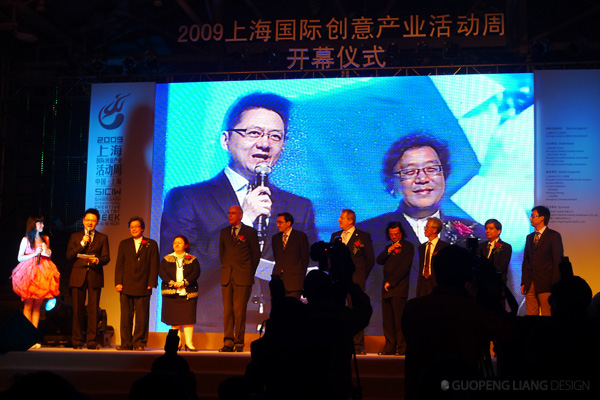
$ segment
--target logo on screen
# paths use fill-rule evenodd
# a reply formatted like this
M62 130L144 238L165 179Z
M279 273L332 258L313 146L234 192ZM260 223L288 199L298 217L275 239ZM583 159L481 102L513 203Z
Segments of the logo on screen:
M99 122L102 127L108 130L113 130L119 128L122 124L125 118L121 111L124 105L126 97L130 96L131 93L124 95L120 93L116 95L116 100L103 107L100 111L98 117Z

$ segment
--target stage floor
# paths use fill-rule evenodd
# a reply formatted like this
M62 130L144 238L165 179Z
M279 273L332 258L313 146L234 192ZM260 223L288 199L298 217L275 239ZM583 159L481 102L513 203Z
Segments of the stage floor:
M51 371L63 377L92 400L126 400L132 383L150 371L151 366L155 359L164 354L164 350L158 346L149 348L145 351L117 351L114 346L96 350L48 347L24 352L10 352L0 355L0 390L3 391L12 385L16 376L38 371ZM178 352L186 360L195 374L197 383L197 392L201 399L210 400L217 399L218 384L230 376L243 375L250 360L250 353L220 353L216 350L201 350L197 352ZM358 357L358 364L364 399L403 399L404 356L378 356L375 352Z

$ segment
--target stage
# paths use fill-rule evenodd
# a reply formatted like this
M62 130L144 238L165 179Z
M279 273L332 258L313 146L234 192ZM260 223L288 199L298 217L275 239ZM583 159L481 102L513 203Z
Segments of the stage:
M130 388L133 382L149 372L155 359L164 354L163 347L165 334L152 334L147 351L117 351L114 346L96 350L49 347L23 352L10 352L0 355L0 391L4 391L12 385L16 375L39 371L51 371L63 377L92 400L127 400ZM196 378L198 396L204 400L218 399L217 391L219 383L228 377L243 374L250 360L249 341L244 353L220 353L216 350L202 350L196 353L186 352L179 353L188 363ZM364 399L403 399L404 356L379 356L375 353L358 356L358 364Z

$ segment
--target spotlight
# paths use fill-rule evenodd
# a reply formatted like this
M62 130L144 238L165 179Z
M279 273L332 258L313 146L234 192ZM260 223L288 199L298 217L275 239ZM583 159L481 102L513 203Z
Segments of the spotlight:
M64 347L70 345L72 332L73 313L71 304L55 298L47 301L44 309L45 313L44 317L40 319L40 329L44 336L43 344L47 345Z

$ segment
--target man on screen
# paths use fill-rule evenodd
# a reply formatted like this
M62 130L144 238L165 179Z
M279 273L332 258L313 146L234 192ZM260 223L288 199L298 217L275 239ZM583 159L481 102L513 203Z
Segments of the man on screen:
M253 93L237 99L225 114L220 139L221 147L230 153L230 163L218 175L207 181L171 189L165 199L161 223L161 243L170 243L176 235L183 234L190 239L190 252L206 263L206 270L203 265L203 278L199 283L199 322L201 331L220 331L222 324L222 312L220 298L220 264L218 256L219 233L227 224L228 209L233 204L240 206L243 212L243 224L256 227L261 238L269 238L278 232L275 215L287 211L295 216L295 228L307 233L310 243L317 241L313 204L307 199L283 190L269 183L266 177L279 160L287 139L291 104L289 100L271 93ZM270 240L264 240L261 263L256 274L267 271L264 276L268 277L272 271L274 259ZM269 297L268 286L259 281L252 295L253 303L261 303ZM262 322L268 314L258 315L259 306L249 309L248 322ZM260 292L262 286L265 290Z
M358 227L372 234L374 248L384 248L386 241L384 233L386 225L390 220L398 221L407 228L406 239L416 247L429 240L425 235L425 227L430 217L440 218L443 225L440 236L441 241L465 246L468 238L485 238L483 227L472 219L447 215L441 211L441 204L446 192L446 182L451 172L450 157L447 143L427 133L416 132L406 135L391 145L383 159L383 179L387 191L394 196L400 194L402 198L397 210L373 218L360 223ZM418 255L416 251L413 263L415 269L411 275L411 289L409 297L413 297L417 278Z

